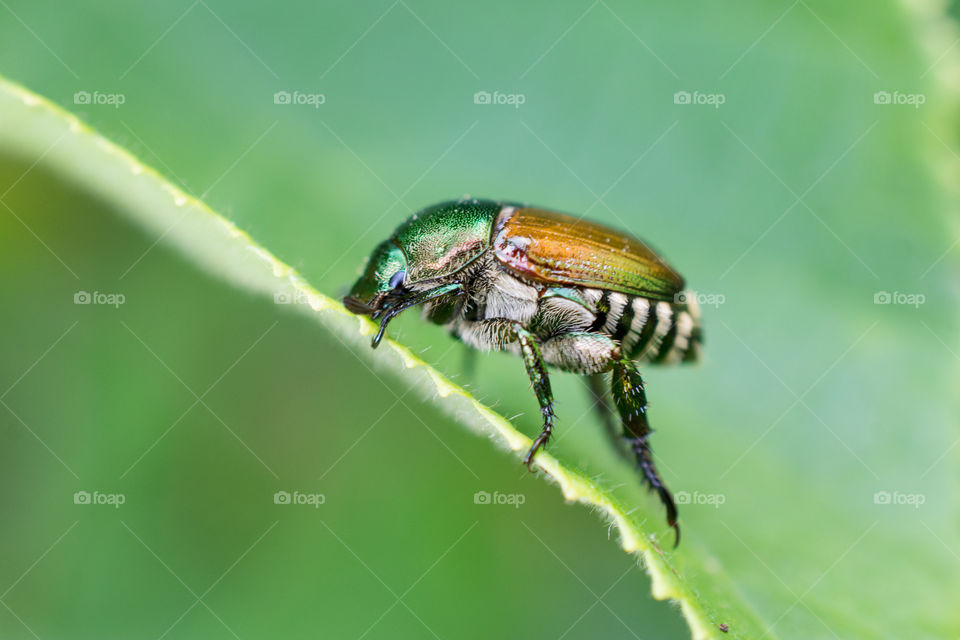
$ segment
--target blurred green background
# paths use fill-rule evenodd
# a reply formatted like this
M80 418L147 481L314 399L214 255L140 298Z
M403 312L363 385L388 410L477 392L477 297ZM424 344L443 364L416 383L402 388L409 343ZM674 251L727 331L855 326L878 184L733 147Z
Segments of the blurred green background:
M686 542L726 571L775 637L956 637L958 586L955 194L947 184L955 172L953 75L955 34L930 5L871 2L599 2L461 4L413 1L266 4L207 0L132 5L0 2L0 73L62 105L228 217L334 298L346 290L367 252L414 209L463 194L524 201L586 215L645 237L684 273L691 288L722 303L705 309L707 357L703 367L647 371L658 456L673 491L724 497L722 506L681 505ZM228 288L45 167L42 157L7 154L0 161L0 295L4 301L0 337L0 638L430 637L681 638L689 635L677 608L651 600L645 574L588 510L564 505L557 491L394 381L372 372L336 338L286 308ZM392 333L530 433L537 429L535 404L519 362L503 354L481 358L473 378L461 374L463 349L412 315L391 324ZM607 451L578 379L556 375L559 427L551 451L592 475L625 479L621 492L637 502L651 500ZM524 496L521 507L474 504L478 490ZM124 495L122 506L74 504L77 491ZM274 504L277 491L324 495L322 506ZM74 304L80 291L124 295L122 306ZM923 296L923 305L881 304L884 292ZM509 95L521 105L476 103L475 93ZM885 104L877 95L923 96L923 105ZM896 504L896 496L922 496L923 505Z

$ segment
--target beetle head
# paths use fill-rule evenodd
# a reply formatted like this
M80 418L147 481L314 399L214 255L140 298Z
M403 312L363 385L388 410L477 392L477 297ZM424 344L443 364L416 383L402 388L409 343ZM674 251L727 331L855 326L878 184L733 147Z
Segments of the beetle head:
M407 309L445 295L460 295L463 291L455 274L486 250L493 221L502 206L497 202L481 200L463 200L442 203L427 208L410 217L398 227L390 239L378 245L371 256L363 273L343 301L348 310L380 321L380 328L371 345L377 347L390 319Z
M376 319L390 305L390 298L401 296L405 293L404 281L407 261L401 249L389 240L379 244L371 256L362 274L343 301L348 310L356 314L369 315Z

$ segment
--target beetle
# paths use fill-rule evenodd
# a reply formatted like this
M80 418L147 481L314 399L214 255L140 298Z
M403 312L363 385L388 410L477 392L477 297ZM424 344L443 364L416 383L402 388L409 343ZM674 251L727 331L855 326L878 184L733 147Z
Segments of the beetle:
M541 410L542 429L523 459L529 470L537 451L546 444L554 431L554 402L547 367L588 376L590 387L609 432L613 422L605 385L620 418L621 430L644 478L665 507L667 523L675 530L676 545L680 537L675 502L656 469L650 446L646 393L637 363L676 363L697 361L703 341L696 298L684 289L684 279L646 244L631 235L566 214L516 203L474 199L443 202L423 209L402 223L391 236L376 247L361 275L343 301L349 311L380 321L371 346L377 348L391 320L406 309L420 305L427 320L445 327L453 337L478 350L507 350L521 356Z

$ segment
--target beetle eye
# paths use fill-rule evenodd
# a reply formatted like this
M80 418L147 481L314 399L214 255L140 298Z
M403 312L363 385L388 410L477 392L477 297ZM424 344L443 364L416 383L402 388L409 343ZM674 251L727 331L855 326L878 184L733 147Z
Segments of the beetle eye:
M389 282L389 286L393 289L397 289L402 287L405 276L405 270L401 270L394 274L391 278Z

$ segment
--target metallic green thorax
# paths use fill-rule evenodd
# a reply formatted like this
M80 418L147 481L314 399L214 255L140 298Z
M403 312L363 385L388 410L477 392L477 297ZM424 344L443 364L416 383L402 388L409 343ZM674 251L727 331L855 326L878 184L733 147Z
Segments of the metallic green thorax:
M407 260L407 277L411 283L448 275L455 272L484 252L489 244L492 225L501 208L501 204L491 201L465 201L454 203L443 203L426 209L410 218L397 229L392 239L396 245L402 248Z

